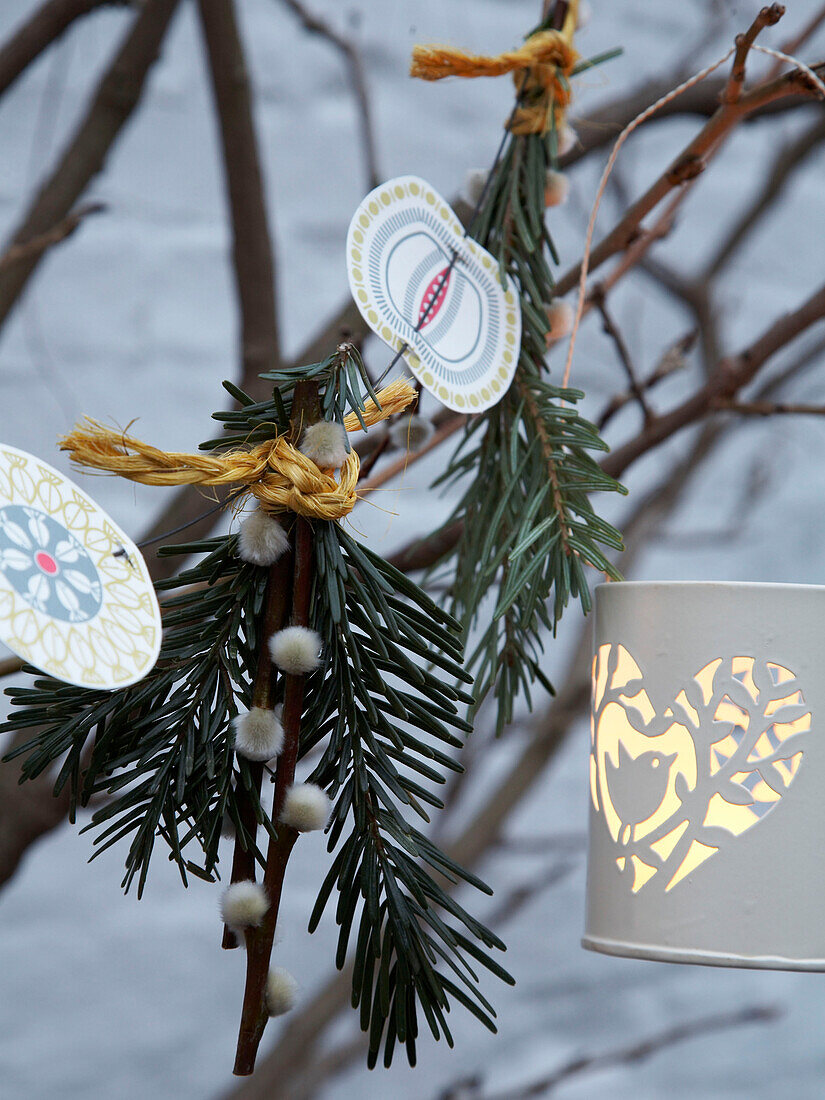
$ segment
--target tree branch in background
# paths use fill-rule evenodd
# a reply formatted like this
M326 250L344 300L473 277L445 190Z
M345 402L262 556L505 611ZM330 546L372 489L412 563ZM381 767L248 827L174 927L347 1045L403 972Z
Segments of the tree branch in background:
M646 215L655 208L670 191L700 174L732 130L749 114L760 107L795 93L815 97L818 93L801 70L794 70L780 78L760 85L731 103L723 103L700 131L674 160L665 171L628 210L620 221L593 250L590 257L590 272L594 271L610 257L623 250L634 240ZM557 281L557 295L565 295L578 284L582 265L578 264Z
M0 97L39 55L57 41L74 21L102 6L119 2L119 0L48 0L33 12L0 49Z
M484 1094L480 1093L471 1094L466 1100L528 1100L547 1095L565 1082L584 1073L593 1072L617 1066L635 1064L646 1060L665 1049L694 1038L756 1023L773 1023L782 1016L782 1010L776 1005L751 1005L736 1011L712 1014L667 1028L639 1042L595 1055L585 1055L570 1061L556 1070L521 1087L508 1089L507 1093ZM443 1093L444 1100L457 1100L457 1094Z
M0 257L0 274L16 264L33 258L37 259L48 249L70 237L85 218L105 211L107 207L102 203L88 203L79 207L50 230L22 244L12 244Z
M219 121L225 179L233 237L233 260L236 290L240 309L241 377L240 386L257 400L263 399L270 388L258 378L260 373L277 369L281 366L272 242L260 159L254 125L249 77L233 0L199 0L198 8L205 41L216 112Z
M818 150L825 139L825 119L820 118L795 141L779 150L773 162L767 169L764 186L750 206L745 209L719 246L700 279L705 282L716 276L729 261L758 223L772 207L783 191L789 179L811 154Z
M666 378L686 367L686 356L696 342L697 330L692 330L672 344L661 357L656 366L640 383L643 392L648 392ZM634 394L628 390L612 398L596 421L600 434L612 419L623 407L634 399Z
M332 44L343 55L356 104L359 121L366 187L367 192L377 186L380 182L371 106L361 56L353 41L334 29L327 21L309 11L301 0L282 0L283 4L291 10L308 33L318 35ZM308 358L305 362L314 361Z
M629 392L638 404L641 410L644 422L648 423L652 418L652 413L647 403L643 386L640 384L634 364L624 337L607 306L603 286L599 283L590 291L590 296L595 306L602 318L604 332L611 338L616 348L618 356L627 376L629 385Z
M50 232L64 219L90 182L103 168L108 153L141 97L149 70L158 56L161 44L179 0L146 0L111 64L99 82L88 111L46 183L41 188L12 239L12 246L25 245L43 234ZM44 253L35 253L0 272L0 327L4 323Z

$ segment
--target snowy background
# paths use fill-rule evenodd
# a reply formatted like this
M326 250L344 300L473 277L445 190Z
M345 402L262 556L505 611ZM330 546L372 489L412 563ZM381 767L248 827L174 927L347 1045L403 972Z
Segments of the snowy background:
M215 125L193 5L183 3L142 103L89 194L109 207L48 256L0 340L0 435L68 470L53 441L84 413L124 425L139 417L138 435L180 451L211 435L209 414L221 404L220 381L237 376L236 319ZM0 897L0 1096L16 1100L167 1097L207 1100L228 1094L243 978L240 955L219 950L218 887L195 882L186 893L159 853L144 900L121 896L118 849L86 867L90 841L66 825L37 846ZM695 1039L638 1065L572 1079L559 1097L676 1098L821 1098L825 1093L825 979L821 976L676 967L606 958L580 951L584 883L583 850L574 850L571 873L506 926L507 963L518 985L492 989L502 1026L495 1040L460 1009L454 1015L457 1051L422 1040L419 1069L350 1070L323 1091L324 1100L430 1098L458 1077L480 1074L492 1091L504 1090L582 1053L612 1049L680 1021L756 1003L783 1006L781 1022ZM241 0L243 27L257 98L257 121L276 236L281 314L287 355L296 351L344 301L344 232L365 187L353 107L339 57L323 41L307 38L277 0ZM381 174L423 174L446 197L458 192L468 168L489 164L511 101L509 80L415 84L405 76L412 44L441 39L483 52L503 50L535 22L537 0L313 0L315 9L350 25L363 50L375 111ZM822 582L825 566L821 513L825 476L821 420L745 424L710 463L660 540L645 554L634 577ZM125 11L106 9L81 21L0 100L0 233L9 233L83 111L90 90L131 18ZM784 202L739 256L723 297L725 347L735 350L821 281L825 209L822 153L794 178ZM579 45L587 55L621 44L624 56L577 81L578 114L663 73L714 25L719 32L702 46L701 63L718 57L758 4L595 0L596 16ZM766 158L802 125L797 119L754 125L737 134L697 190L663 253L687 273L699 266L715 228L759 188ZM312 939L304 930L325 855L321 837L300 843L289 872L275 961L287 961L308 995L329 972L334 932L328 921ZM586 728L582 725L510 825L512 835L579 834L586 828ZM353 521L376 548L389 552L450 507L424 495L439 460L422 463L375 508L363 505ZM640 276L616 297L614 309L645 372L691 321ZM680 119L637 135L623 161L622 182L636 194L696 130L696 119ZM594 412L622 383L613 347L592 323L583 330L574 372ZM135 538L163 506L163 492L97 478L86 487ZM551 223L566 266L578 256L601 157L573 172L573 200ZM481 871L500 894L530 875L532 855L487 860ZM634 467L625 481L639 495L685 438ZM548 654L547 671L557 672L580 626L574 609ZM768 488L739 515L743 481L761 454ZM0 41L35 5L31 0L6 0L0 7ZM814 13L815 0L792 0L777 43ZM795 387L796 401L824 401L822 369ZM500 772L518 743L518 735L490 755L489 777ZM689 531L725 531L734 515L738 527L733 539L692 541ZM656 400L672 402L696 376L671 383ZM634 411L615 424L615 440L634 430ZM825 54L825 34L805 54Z

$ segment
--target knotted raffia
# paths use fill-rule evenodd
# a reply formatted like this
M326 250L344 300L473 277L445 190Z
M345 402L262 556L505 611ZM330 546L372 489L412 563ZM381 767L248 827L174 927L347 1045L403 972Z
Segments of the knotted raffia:
M69 452L74 462L85 467L114 474L142 484L173 486L188 484L209 486L236 485L256 498L267 511L290 511L311 519L339 520L354 509L360 462L355 450L348 453L337 481L331 472L322 470L283 436L243 450L228 451L221 454L166 452L88 418L59 442L60 449ZM369 426L405 410L416 398L415 391L405 380L397 380L378 393L379 405L369 399L362 419ZM361 425L353 413L343 420L347 431L356 431Z
M557 129L561 127L571 96L569 79L579 56L571 44L573 26L566 23L563 30L544 30L532 35L520 48L491 57L469 54L453 47L416 45L413 50L410 76L432 81L451 76L470 78L511 73L522 100L509 123L509 129L515 134L546 133L554 122Z

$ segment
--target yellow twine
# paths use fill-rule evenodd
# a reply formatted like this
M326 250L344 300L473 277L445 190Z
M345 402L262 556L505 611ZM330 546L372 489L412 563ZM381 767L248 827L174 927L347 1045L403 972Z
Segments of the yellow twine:
M114 474L142 484L171 486L189 484L211 486L235 484L241 486L268 511L288 510L310 519L337 520L352 512L357 498L356 488L360 465L357 453L353 450L347 456L337 481L331 472L322 470L283 436L244 450L229 451L222 454L166 452L88 418L59 442L60 449L68 451L74 462L86 467ZM406 409L416 397L415 390L400 378L378 393L379 405L370 399L362 416L368 427ZM355 414L349 414L343 423L347 431L356 431L361 426Z
M456 48L434 45L413 47L410 76L432 81L451 76L471 78L512 73L514 81L521 94L522 105L515 110L508 128L515 134L546 133L554 120L557 130L562 126L566 109L571 99L570 76L579 56L571 44L575 20L575 6L571 5L563 30L544 30L532 35L518 48L493 57L470 54Z

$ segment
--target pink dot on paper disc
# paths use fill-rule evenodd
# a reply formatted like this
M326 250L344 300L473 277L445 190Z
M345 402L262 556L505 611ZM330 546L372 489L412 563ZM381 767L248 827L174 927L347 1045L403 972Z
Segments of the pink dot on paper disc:
M53 575L58 571L58 566L54 559L50 555L43 551L39 551L35 556L35 561L38 567L46 574Z

